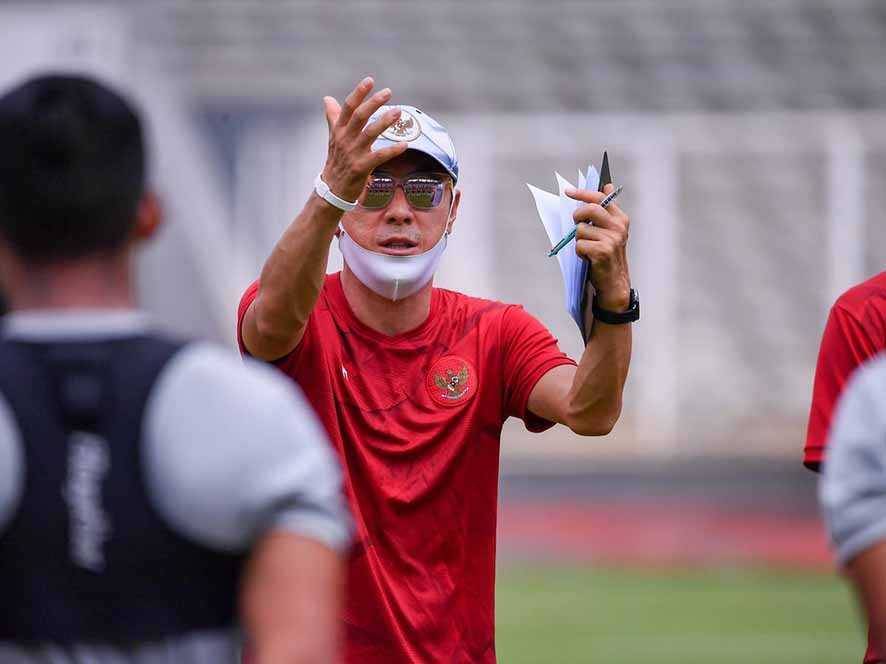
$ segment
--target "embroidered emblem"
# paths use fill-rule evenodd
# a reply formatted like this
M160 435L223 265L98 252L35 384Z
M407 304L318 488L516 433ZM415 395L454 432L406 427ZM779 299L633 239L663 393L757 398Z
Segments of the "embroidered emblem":
M412 114L401 108L401 114L399 119L390 127L382 133L383 137L393 141L402 142L411 141L417 139L421 134L421 128L417 119Z
M468 361L455 356L447 356L435 362L427 376L426 385L432 399L440 405L451 406L460 404L470 398L476 390L476 372Z

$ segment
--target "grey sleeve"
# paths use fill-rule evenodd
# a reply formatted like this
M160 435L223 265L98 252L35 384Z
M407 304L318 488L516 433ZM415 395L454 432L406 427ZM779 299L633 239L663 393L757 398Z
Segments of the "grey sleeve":
M842 565L878 541L886 539L886 359L882 356L856 371L839 402L829 438L828 453L819 485L819 501L838 560Z
M22 488L24 469L23 453L21 435L15 417L7 400L0 393L0 534L4 529L13 516L20 500Z
M216 549L243 552L260 534L281 529L315 539L339 551L350 544L351 524L341 489L341 474L337 459L316 416L295 384L273 369L255 362L243 363L235 354L201 343L182 350L164 370L155 387L145 415L143 448L145 480L154 504L165 520L179 532Z

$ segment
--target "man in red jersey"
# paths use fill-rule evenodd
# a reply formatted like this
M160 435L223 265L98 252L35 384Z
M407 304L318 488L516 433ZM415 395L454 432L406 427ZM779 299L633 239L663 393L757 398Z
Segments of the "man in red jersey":
M616 205L600 208L601 192L575 191L570 195L585 203L574 215L578 224L576 252L592 260L590 277L597 294L588 314L589 339L579 365L561 352L549 331L521 308L432 287L433 273L455 222L460 197L456 154L445 128L416 108L384 106L392 96L388 88L370 95L374 81L367 77L352 91L342 106L328 96L324 101L330 136L327 160L308 202L277 243L258 280L244 293L237 318L241 351L273 363L299 383L326 426L345 466L346 488L357 526L357 541L350 562L346 613L346 663L495 663L494 628L495 537L500 433L508 416L520 417L531 431L542 431L560 422L581 435L605 435L618 419L631 350L631 326L639 307L630 285L626 255L628 218ZM345 266L339 274L325 275L330 244L337 235Z
M804 453L804 465L817 473L826 457L825 451L836 405L854 370L886 348L886 271L881 273L851 288L838 298L831 309L821 342L817 364ZM886 654L878 651L869 639L869 647L864 660L865 664L886 663Z

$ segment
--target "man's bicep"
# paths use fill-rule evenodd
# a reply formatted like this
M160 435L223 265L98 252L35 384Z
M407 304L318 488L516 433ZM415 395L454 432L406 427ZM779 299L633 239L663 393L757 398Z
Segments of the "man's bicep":
M528 429L537 432L549 428L553 422L562 422L566 403L565 396L571 384L571 377L574 373L568 374L568 383L563 390L565 373L561 371L547 375L564 366L574 372L575 362L561 351L556 339L545 326L519 306L509 306L502 318L501 336L502 342L502 364L506 414L523 419Z
M847 564L846 571L855 588L868 620L870 643L881 652L886 652L886 541L880 541L854 558Z
M240 326L241 352L245 352L255 358L270 362L276 361L290 354L299 344L305 334L305 326L283 331L276 331L270 326L261 325L258 310L258 300L257 298L248 305L241 319Z
M568 364L554 367L543 375L538 381L530 393L526 409L531 413L545 420L562 424L566 424L569 391L573 382L576 370L574 365Z

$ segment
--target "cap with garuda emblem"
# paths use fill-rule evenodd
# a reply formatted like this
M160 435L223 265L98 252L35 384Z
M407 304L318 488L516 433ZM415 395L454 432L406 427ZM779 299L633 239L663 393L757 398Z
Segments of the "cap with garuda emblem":
M375 150L408 141L410 150L416 150L429 156L439 163L452 178L454 183L457 183L459 172L458 161L453 143L446 129L434 119L416 107L400 104L401 116L396 122L378 137L371 147ZM381 107L370 117L369 122L373 122L385 112L395 106L386 105Z

